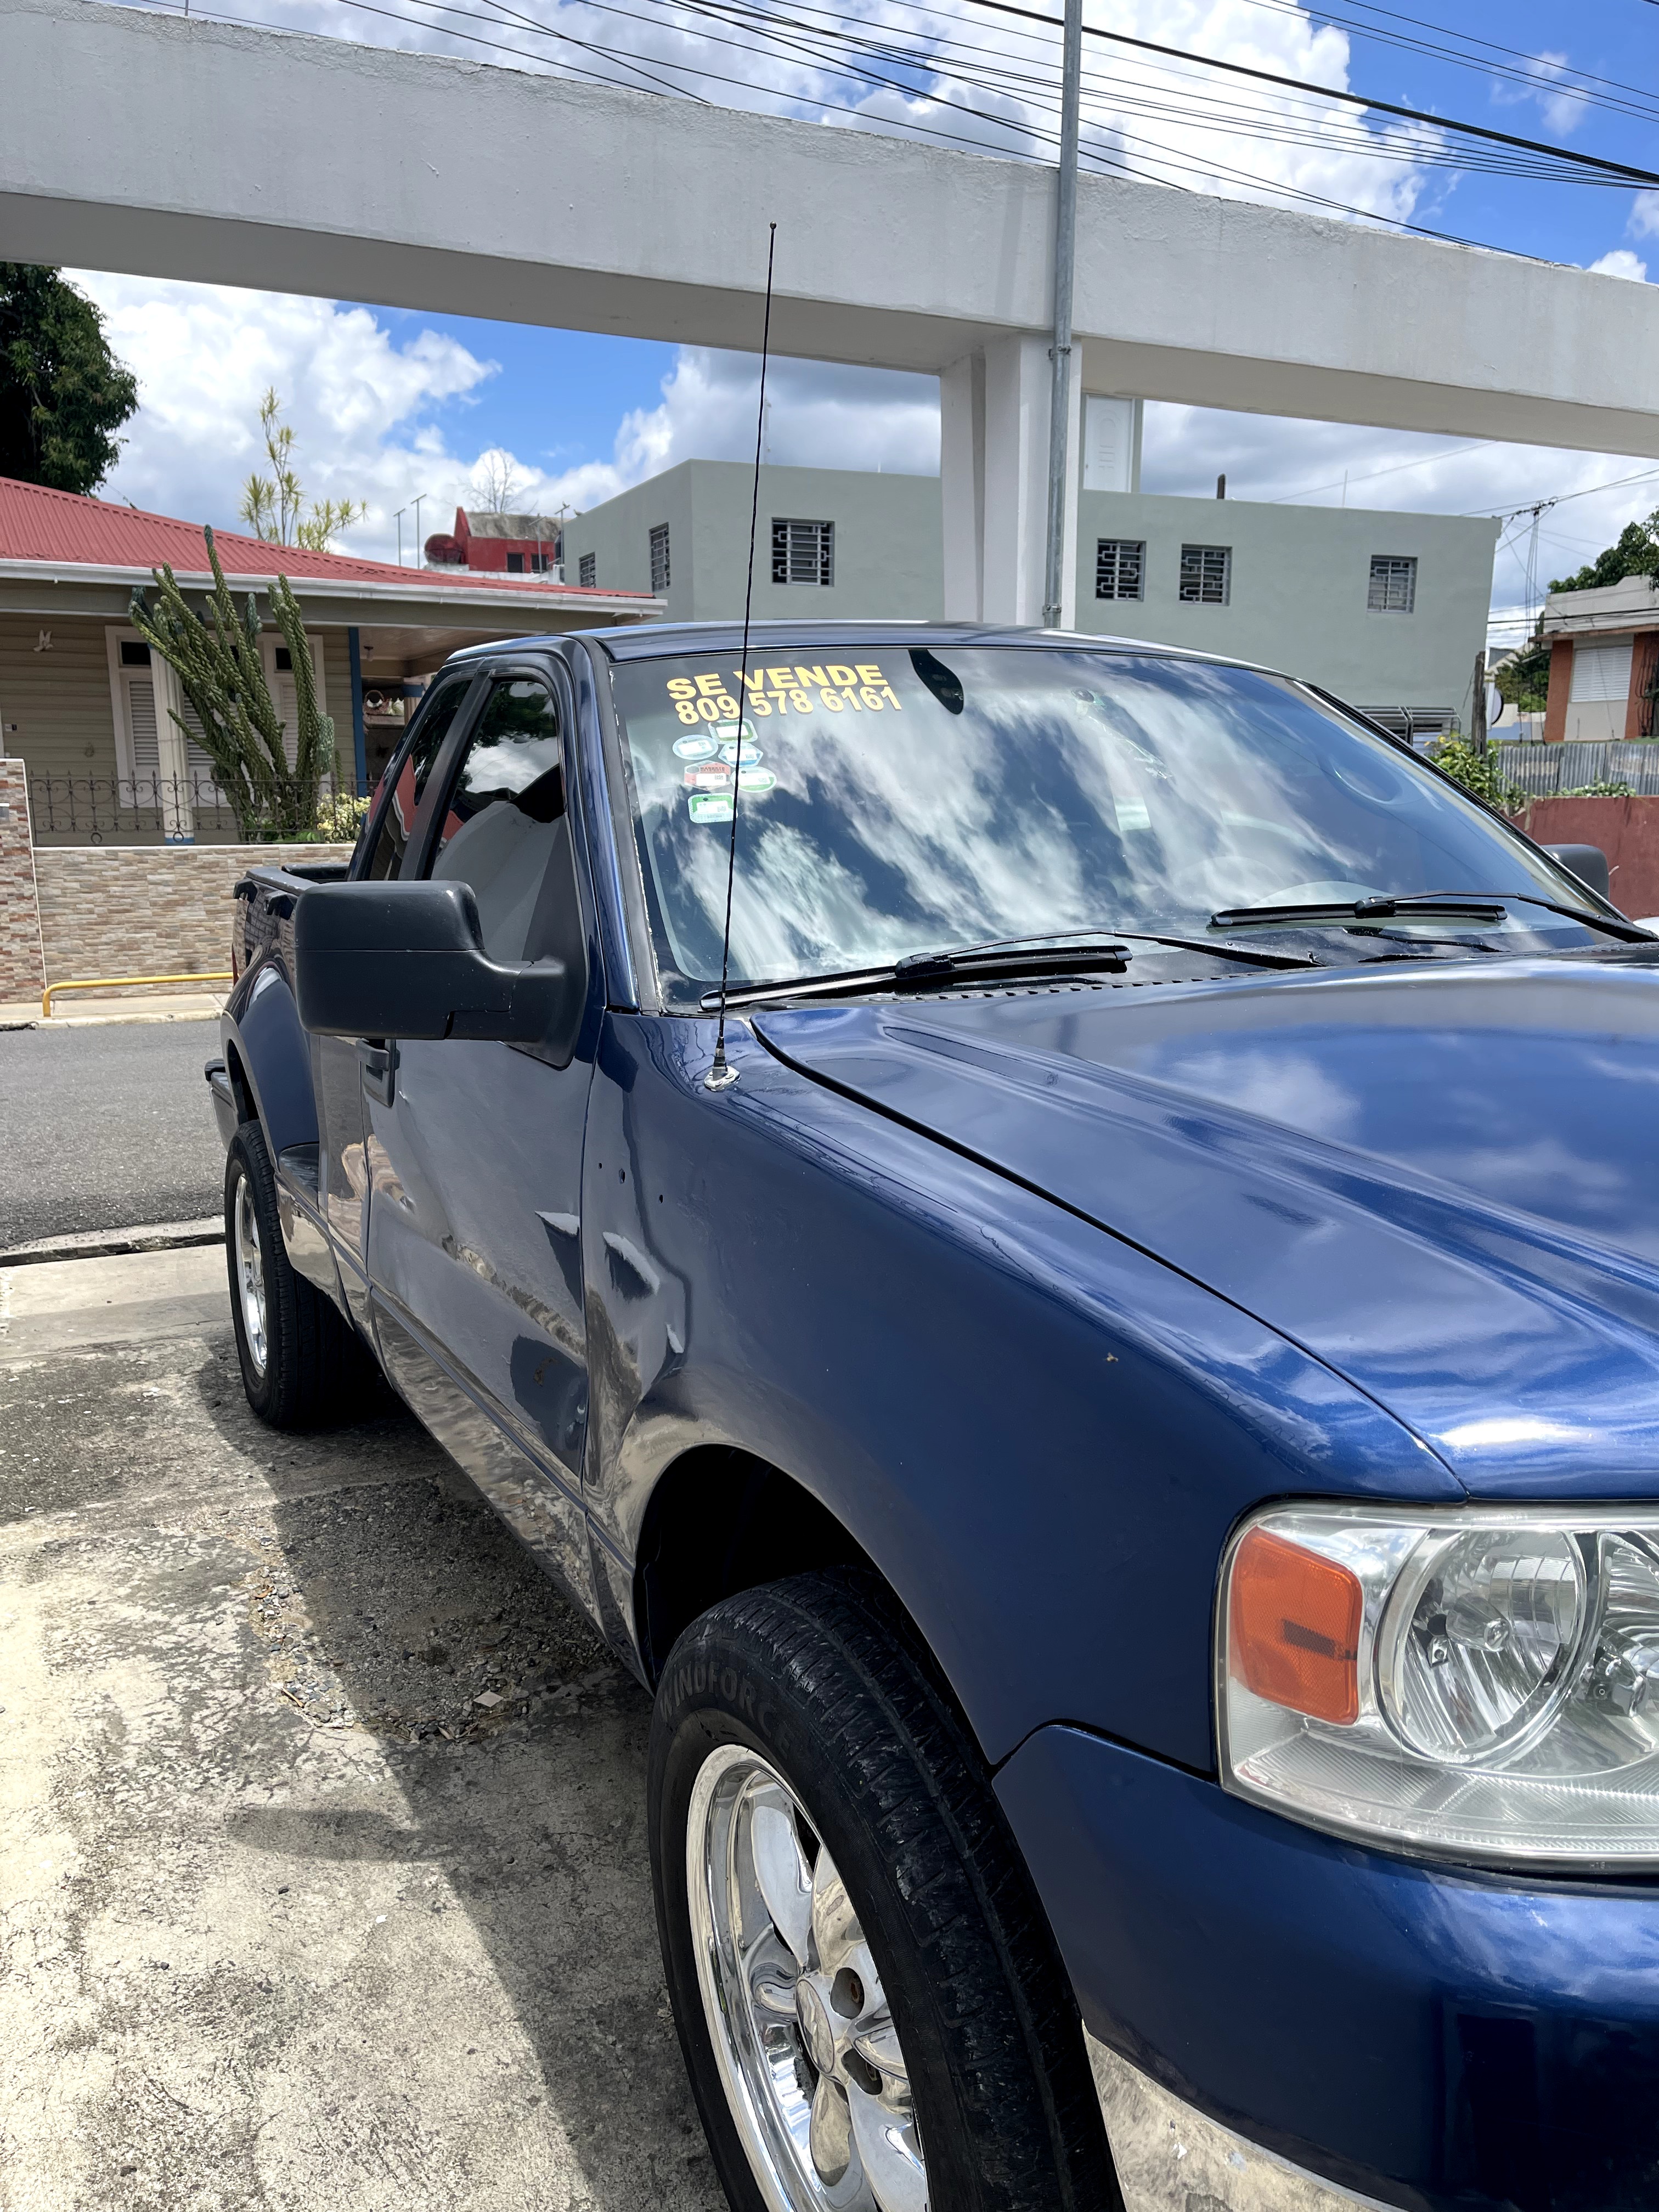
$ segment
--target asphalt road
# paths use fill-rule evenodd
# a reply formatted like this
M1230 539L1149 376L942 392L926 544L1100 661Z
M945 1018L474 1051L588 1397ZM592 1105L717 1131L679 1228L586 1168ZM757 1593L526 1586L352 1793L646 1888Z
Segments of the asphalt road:
M224 1160L202 1066L219 1048L216 1020L0 1031L0 1251L45 1236L200 1218L221 1212Z
M412 1419L377 1398L343 1431L282 1436L248 1413L228 1329L222 1249L0 1268L0 2208L25 2212L716 2212L721 2204L665 2002L650 1887L643 1775L650 1703Z

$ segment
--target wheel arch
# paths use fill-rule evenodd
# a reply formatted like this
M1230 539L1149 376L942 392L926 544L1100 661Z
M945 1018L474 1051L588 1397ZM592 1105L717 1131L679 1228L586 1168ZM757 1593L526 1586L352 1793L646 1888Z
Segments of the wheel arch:
M319 1142L319 1125L313 1086L310 1050L288 978L276 961L266 960L247 975L233 995L221 1025L226 1064L240 1121L258 1120L274 1160L292 1146Z
M842 1521L793 1475L755 1453L732 1445L693 1445L664 1469L653 1486L642 1521L634 1571L634 1614L638 1650L647 1680L654 1689L675 1641L694 1620L721 1600L787 1576L830 1566L856 1566L872 1577L924 1652L927 1643L891 1582Z

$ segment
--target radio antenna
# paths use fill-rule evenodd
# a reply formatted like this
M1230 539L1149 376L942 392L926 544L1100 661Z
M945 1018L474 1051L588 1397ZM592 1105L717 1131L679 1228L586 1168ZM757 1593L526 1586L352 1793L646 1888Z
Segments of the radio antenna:
M776 222L769 225L768 260L746 586L739 673L738 731L732 769L732 802L717 1035L712 1064L705 1078L705 1087L717 1092L737 1082L738 1072L727 1062L725 1047L730 946L744 712L748 703L747 683L762 447L765 428L766 391Z

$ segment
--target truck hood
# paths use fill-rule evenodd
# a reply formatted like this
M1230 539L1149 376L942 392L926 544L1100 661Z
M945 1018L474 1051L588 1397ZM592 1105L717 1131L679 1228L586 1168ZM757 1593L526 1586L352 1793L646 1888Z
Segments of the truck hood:
M1537 960L1168 986L1091 985L981 998L766 1012L755 1023L769 1048L801 1071L975 1157L1208 1286L1343 1374L1411 1428L1476 1495L1616 1498L1659 1493L1659 972Z

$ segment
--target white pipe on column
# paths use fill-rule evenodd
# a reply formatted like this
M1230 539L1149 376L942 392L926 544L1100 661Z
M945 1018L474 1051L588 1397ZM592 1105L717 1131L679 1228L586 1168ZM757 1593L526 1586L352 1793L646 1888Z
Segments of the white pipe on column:
M1054 291L1053 377L1050 410L1048 501L1042 623L1048 629L1060 626L1067 496L1068 446L1081 56L1081 0L1066 0L1064 35L1060 154L1057 183Z

